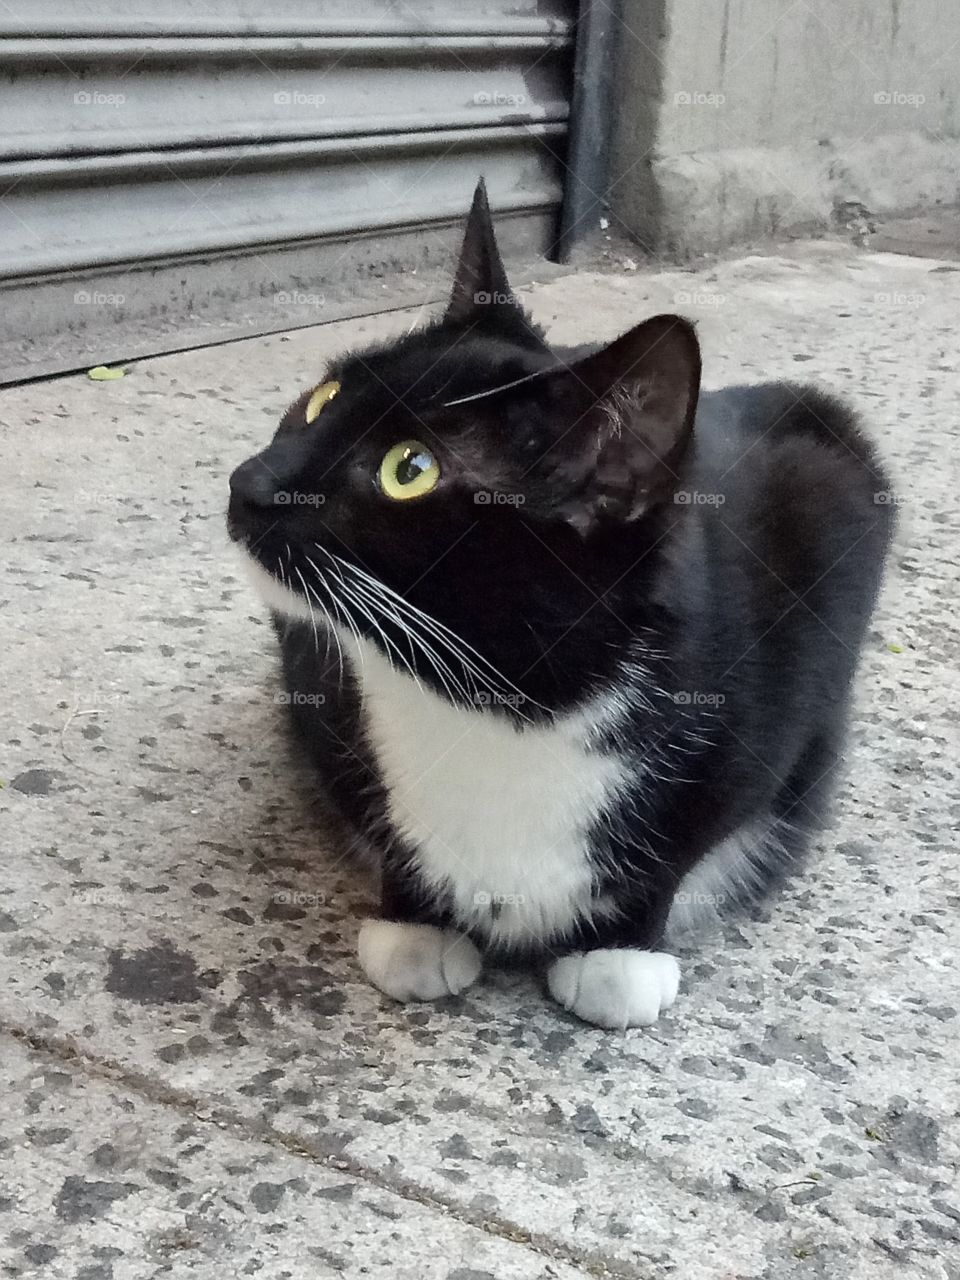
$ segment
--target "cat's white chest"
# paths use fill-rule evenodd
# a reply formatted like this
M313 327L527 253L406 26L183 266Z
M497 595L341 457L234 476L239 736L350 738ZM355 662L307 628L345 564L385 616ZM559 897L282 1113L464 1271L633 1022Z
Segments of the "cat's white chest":
M390 820L414 852L419 872L432 889L450 900L460 926L484 931L491 940L520 948L561 934L573 921L610 908L594 895L594 874L586 844L587 831L622 785L624 766L616 757L590 748L597 715L578 713L545 728L527 727L519 733L505 718L488 712L459 709L393 669L373 646L364 642L360 675L367 731L387 790Z

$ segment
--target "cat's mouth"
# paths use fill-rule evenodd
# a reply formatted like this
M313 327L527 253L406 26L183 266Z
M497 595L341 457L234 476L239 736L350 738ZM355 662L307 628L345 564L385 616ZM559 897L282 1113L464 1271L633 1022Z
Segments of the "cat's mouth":
M283 491L251 483L251 464L243 464L231 479L231 495L227 513L228 534L237 548L246 576L269 608L284 617L306 623L312 628L318 651L324 637L335 636L338 655L351 644L361 664L372 647L396 672L410 676L418 685L424 679L449 701L477 710L492 708L523 721L538 704L533 702L466 639L362 565L317 541L305 542L293 534L285 505L275 500Z
M294 550L284 532L283 509L250 500L248 496L232 486L226 516L227 531L238 552L242 567L258 594L270 608L287 617L309 620L308 597L294 576Z

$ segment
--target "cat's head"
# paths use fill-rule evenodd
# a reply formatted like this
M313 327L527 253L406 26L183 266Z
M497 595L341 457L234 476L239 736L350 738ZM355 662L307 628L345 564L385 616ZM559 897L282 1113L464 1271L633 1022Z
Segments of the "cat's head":
M659 539L664 505L672 495L691 434L699 387L700 353L692 326L679 316L659 315L579 360L552 351L513 295L497 247L482 181L469 214L451 300L443 317L391 343L340 358L288 408L270 445L232 473L228 524L231 536L245 551L267 602L281 613L357 633L397 666L408 664L438 690L478 692L483 671L491 706L493 670L503 677L503 688L555 706L572 701L587 668L602 679L605 646L628 625L611 606L618 585Z

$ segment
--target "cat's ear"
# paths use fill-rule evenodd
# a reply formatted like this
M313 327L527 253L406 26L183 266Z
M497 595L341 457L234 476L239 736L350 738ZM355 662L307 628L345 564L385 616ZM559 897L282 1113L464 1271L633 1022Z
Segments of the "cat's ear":
M692 323L676 315L657 315L629 331L607 347L579 362L561 377L560 393L576 415L576 421L557 445L557 478L568 491L558 504L565 517L584 533L602 516L630 521L671 496L677 486L679 465L691 437L699 392L701 365L699 344Z
M505 309L516 310L507 276L498 249L485 184L482 177L478 182L468 216L451 298L444 319L456 322L472 321L501 312Z

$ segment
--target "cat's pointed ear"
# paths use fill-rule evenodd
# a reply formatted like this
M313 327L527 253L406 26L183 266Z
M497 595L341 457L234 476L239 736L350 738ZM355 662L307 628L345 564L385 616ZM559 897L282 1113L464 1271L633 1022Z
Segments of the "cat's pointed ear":
M514 308L510 287L498 248L484 181L482 177L478 182L468 216L451 298L444 318L457 322L474 320L485 314L492 314L505 307Z
M602 516L631 521L670 496L677 487L680 463L691 438L699 392L701 365L699 344L692 323L677 315L658 315L629 331L607 347L576 364L563 377L562 392L578 418L559 445L559 470L571 489L559 505L567 520L586 533Z

